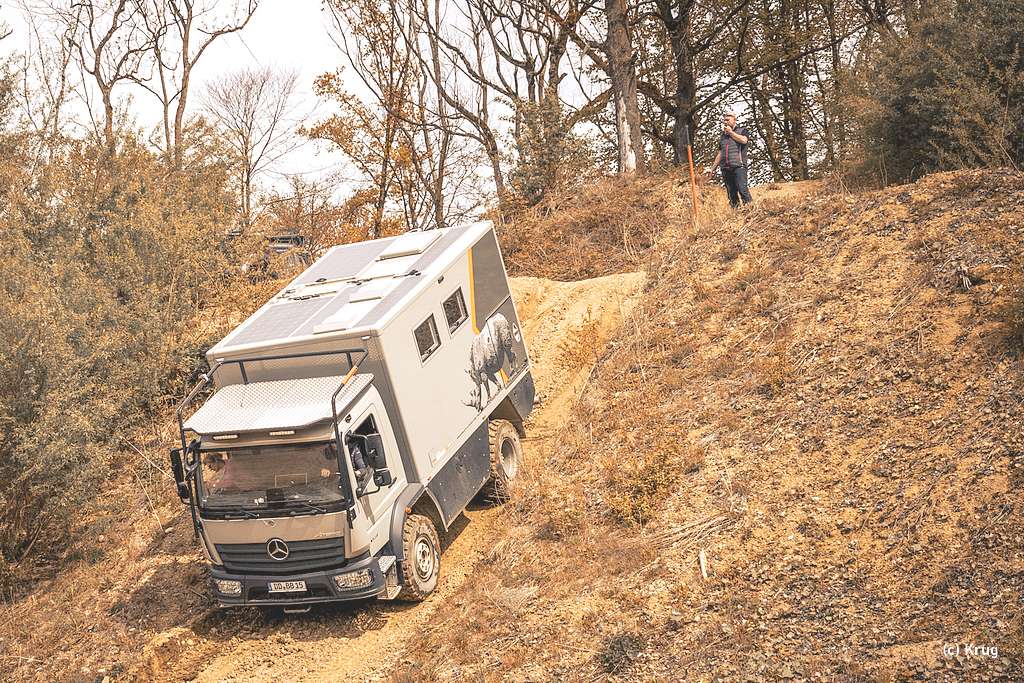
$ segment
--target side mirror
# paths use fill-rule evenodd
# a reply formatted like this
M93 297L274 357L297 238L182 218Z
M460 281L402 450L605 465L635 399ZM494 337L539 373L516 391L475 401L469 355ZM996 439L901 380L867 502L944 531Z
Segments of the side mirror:
M170 450L170 460L173 474L176 485L179 498L184 502L188 501L190 497L189 488L186 481L185 469L182 457L181 449L176 448Z
M394 479L389 470L387 464L383 442L381 435L374 433L366 436L366 443L369 454L368 457L369 463L373 469L373 479L376 486L381 487L389 487L394 483Z
M384 452L383 440L380 434L370 434L365 437L365 441L367 450L368 464L376 470L387 469L387 464Z
M389 470L385 468L375 469L373 475L374 484L380 487L390 487L394 482L393 476L391 475Z

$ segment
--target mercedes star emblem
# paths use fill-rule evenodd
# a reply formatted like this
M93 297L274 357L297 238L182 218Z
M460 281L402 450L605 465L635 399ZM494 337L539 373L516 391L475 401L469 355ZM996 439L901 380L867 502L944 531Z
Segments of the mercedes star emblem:
M289 549L287 545L282 539L275 538L268 541L267 546L267 553L271 559L278 561L284 561L289 555Z

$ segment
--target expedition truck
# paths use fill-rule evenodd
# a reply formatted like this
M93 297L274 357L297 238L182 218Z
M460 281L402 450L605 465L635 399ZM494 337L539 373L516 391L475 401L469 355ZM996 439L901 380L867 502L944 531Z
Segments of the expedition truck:
M485 221L462 227L407 233L401 236L333 247L206 354L209 369L177 409L181 446L170 452L179 497L189 506L196 536L208 563L219 606L268 605L304 612L311 603L368 598L421 600L436 588L440 567L440 536L481 490L498 498L521 468L523 423L532 409L535 391L525 344L493 225Z

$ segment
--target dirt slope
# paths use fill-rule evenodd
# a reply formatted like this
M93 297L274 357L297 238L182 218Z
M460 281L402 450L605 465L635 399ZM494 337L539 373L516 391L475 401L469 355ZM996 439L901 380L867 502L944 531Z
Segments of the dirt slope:
M693 230L673 226L659 242L647 291L611 352L601 362L544 464L547 486L516 501L524 518L492 552L410 648L397 675L413 680L553 681L772 680L1024 680L1024 498L1024 434L1022 430L1024 375L1024 177L1000 171L937 175L908 186L852 195L821 187L781 192L736 215L717 213Z
M139 513L110 523L94 554L0 614L0 660L13 680L469 680L473 681L796 680L1024 680L1024 500L1024 404L1024 182L1019 174L995 171L936 175L909 186L853 195L814 182L755 190L758 204L736 214L723 209L720 192L705 197L697 227L691 230L677 178L648 179L632 188L615 182L538 219L518 254L523 271L544 275L564 261L571 276L601 272L610 264L643 264L649 275L616 275L572 284L521 277L514 282L543 402L532 419L524 483L503 508L471 510L449 542L438 596L418 607L381 603L329 608L300 617L209 610L204 571L176 502L157 499L152 513L142 492L120 485L104 495L134 499ZM618 251L609 262L597 262L611 244ZM596 230L575 242L559 235ZM990 648L973 655L966 644Z
M175 627L156 635L144 650L142 666L132 675L153 680L241 681L268 680L315 681L367 680L393 667L408 641L431 621L438 607L453 595L509 521L501 508L473 508L448 538L442 561L442 578L437 593L424 604L373 603L322 608L306 615L281 618L252 610L241 613L204 615L191 624ZM530 420L526 454L528 465L549 425L561 420L597 356L580 356L567 352L567 343L583 329L601 344L613 335L644 282L643 274L623 274L570 284L532 278L513 280L514 294L519 307L542 404Z

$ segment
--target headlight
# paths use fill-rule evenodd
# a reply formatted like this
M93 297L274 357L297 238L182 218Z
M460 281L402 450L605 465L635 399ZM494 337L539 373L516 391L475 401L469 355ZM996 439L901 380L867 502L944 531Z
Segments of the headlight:
M222 594L229 595L240 595L242 591L242 583L238 580L214 579L217 590Z
M373 580L370 570L365 569L337 575L333 577L334 581L339 589L352 589L365 587L371 585Z

